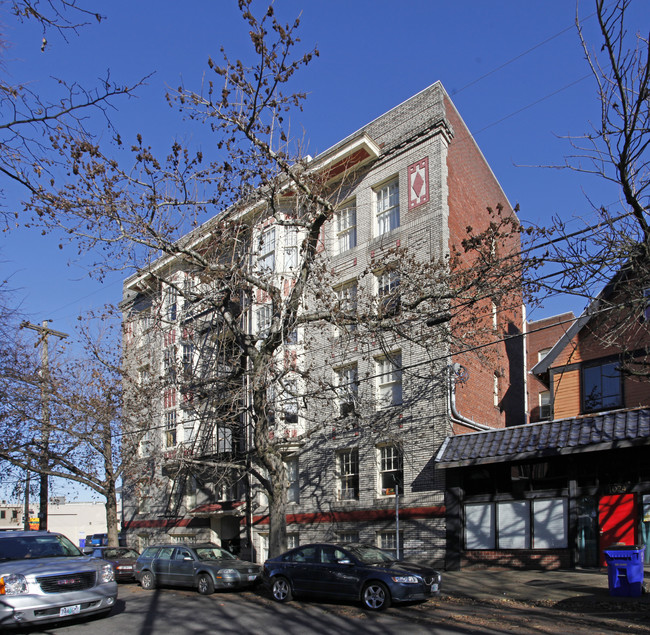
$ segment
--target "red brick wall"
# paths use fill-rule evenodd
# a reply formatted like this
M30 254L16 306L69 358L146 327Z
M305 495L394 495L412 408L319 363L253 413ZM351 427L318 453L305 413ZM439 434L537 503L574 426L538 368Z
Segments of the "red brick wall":
M448 177L449 233L450 248L456 245L459 249L462 240L467 237L467 227L471 226L476 233L483 231L491 221L486 207L496 208L499 204L503 206L505 214L513 214L507 198L459 115L449 99L445 98L446 115L454 130L454 136L450 143L447 160ZM513 356L513 348L517 345L515 341L511 341L508 349L502 342L481 350L483 357L465 353L455 355L453 361L461 364L468 370L468 381L464 384L457 384L456 404L460 414L476 422L496 427L523 423L523 361L521 351ZM498 328L485 336L486 341L500 341L504 336L522 332L521 296L507 298L500 307ZM492 320L492 304L489 298L472 309L476 323L481 323L489 332ZM493 394L495 370L499 376L499 405L495 407ZM518 249L519 237L507 247ZM474 345L478 342L468 336L467 347ZM452 322L452 328L459 329L457 320ZM467 267L472 265L471 259L467 259Z
M572 568L570 551L566 549L557 550L520 550L468 551L464 552L461 561L461 569L471 569L500 568L550 570Z

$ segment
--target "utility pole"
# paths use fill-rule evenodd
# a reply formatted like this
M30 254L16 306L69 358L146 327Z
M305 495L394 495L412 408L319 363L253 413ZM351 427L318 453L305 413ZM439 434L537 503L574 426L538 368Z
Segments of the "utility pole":
M21 323L21 328L27 328L37 331L40 336L34 347L41 345L41 397L42 417L40 441L42 445L40 464L39 529L43 531L47 530L48 518L49 486L49 477L47 473L49 458L48 454L50 413L48 400L49 380L49 356L48 339L50 335L63 339L67 338L68 334L50 329L47 320L43 320L42 326L34 325L26 321Z

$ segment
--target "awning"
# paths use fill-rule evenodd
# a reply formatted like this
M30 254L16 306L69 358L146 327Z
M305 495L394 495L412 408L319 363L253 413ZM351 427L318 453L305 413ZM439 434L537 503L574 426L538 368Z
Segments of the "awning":
M435 459L437 466L444 468L542 458L594 451L600 451L646 445L650 445L650 409L636 409L615 411L594 415L511 427L452 436L445 440Z

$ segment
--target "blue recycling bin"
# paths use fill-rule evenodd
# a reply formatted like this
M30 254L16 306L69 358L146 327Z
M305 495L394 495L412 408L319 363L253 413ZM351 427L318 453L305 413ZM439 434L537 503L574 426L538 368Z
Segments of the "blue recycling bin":
M644 546L619 546L604 550L608 571L608 583L610 596L640 597L642 591L644 576Z

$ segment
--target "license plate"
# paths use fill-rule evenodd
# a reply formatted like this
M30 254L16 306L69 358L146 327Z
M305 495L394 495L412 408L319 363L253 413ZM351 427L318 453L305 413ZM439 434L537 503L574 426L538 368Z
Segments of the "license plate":
M59 614L61 617L66 616L75 615L80 613L80 605L72 605L74 606L62 607L60 608L60 612Z
M431 585L431 591L433 592L437 592L438 590L438 585L439 584L435 583Z
M257 575L249 575L248 577L248 581L255 581L257 577Z
M121 566L119 566L118 569L123 570L133 570L133 566L129 566L123 565Z

